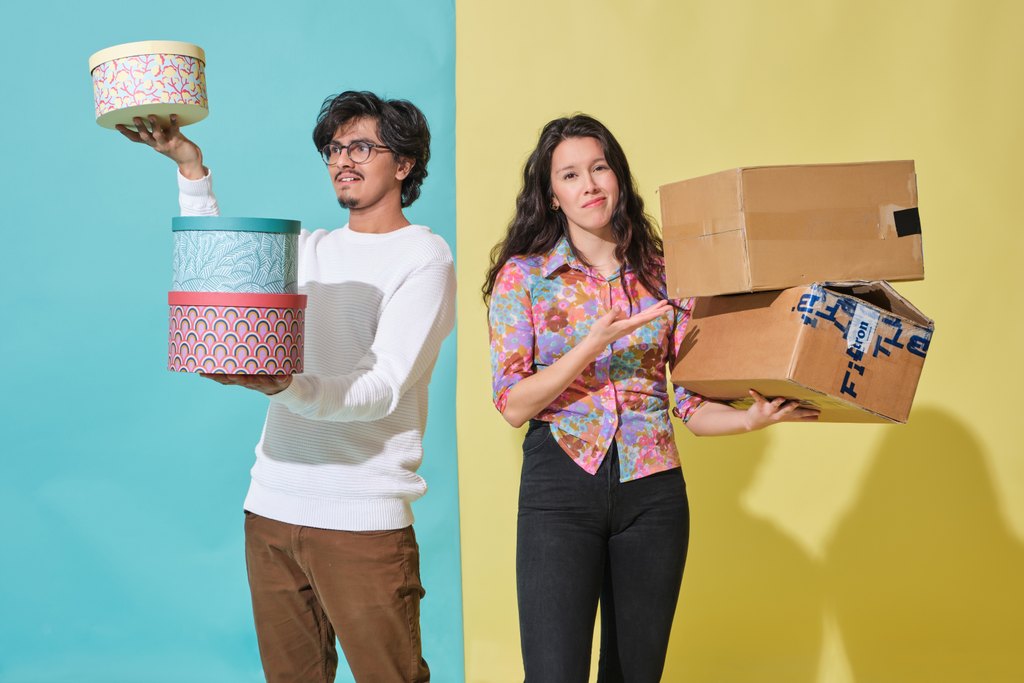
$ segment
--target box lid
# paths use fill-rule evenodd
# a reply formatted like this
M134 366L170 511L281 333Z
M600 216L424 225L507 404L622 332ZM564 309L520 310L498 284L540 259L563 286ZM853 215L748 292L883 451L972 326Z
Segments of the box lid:
M196 292L170 291L168 295L168 304L172 306L211 306L257 308L280 308L305 309L307 302L307 295L299 294L259 293Z
M172 218L172 231L212 231L255 232L296 234L300 232L301 224L299 220L245 217L203 216L180 216Z
M147 54L175 54L193 57L205 63L206 59L204 50L200 47L190 43L175 41L152 40L120 44L97 51L89 57L89 69L91 73L100 64L116 59Z

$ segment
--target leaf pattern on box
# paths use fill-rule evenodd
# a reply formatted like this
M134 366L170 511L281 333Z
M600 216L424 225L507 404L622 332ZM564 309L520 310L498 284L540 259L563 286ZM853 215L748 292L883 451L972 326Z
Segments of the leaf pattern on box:
M276 293L297 293L297 235L275 233L195 230L174 232L174 242L172 290L199 292Z

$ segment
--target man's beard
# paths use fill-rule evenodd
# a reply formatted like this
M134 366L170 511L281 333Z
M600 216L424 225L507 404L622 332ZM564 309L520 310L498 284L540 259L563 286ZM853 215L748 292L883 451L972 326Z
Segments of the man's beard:
M339 205L344 209L352 209L357 207L359 203L358 198L349 198L339 197L338 200Z

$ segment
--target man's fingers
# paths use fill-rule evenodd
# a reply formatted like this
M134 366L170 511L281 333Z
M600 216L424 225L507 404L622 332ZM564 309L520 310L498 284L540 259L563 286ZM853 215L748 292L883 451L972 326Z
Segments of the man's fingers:
M165 140L165 130L154 115L150 115L149 119L152 130L152 134L155 140L159 143L163 143Z
M139 135L143 142L147 144L151 144L152 137L150 129L147 127L147 123L140 117L134 117L133 120Z
M199 373L203 377L212 380L223 385L231 385L236 383L234 380L234 376L223 374L217 374Z
M130 140L134 142L142 142L140 135L135 131L131 130L122 124L117 124L115 127L120 133Z

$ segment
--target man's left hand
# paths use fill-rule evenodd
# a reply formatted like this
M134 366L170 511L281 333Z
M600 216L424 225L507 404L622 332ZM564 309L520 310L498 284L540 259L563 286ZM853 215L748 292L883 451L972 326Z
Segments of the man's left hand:
M292 380L292 375L253 375L231 374L212 374L200 373L202 376L224 385L235 385L258 391L266 395L273 395L285 390L290 384Z

